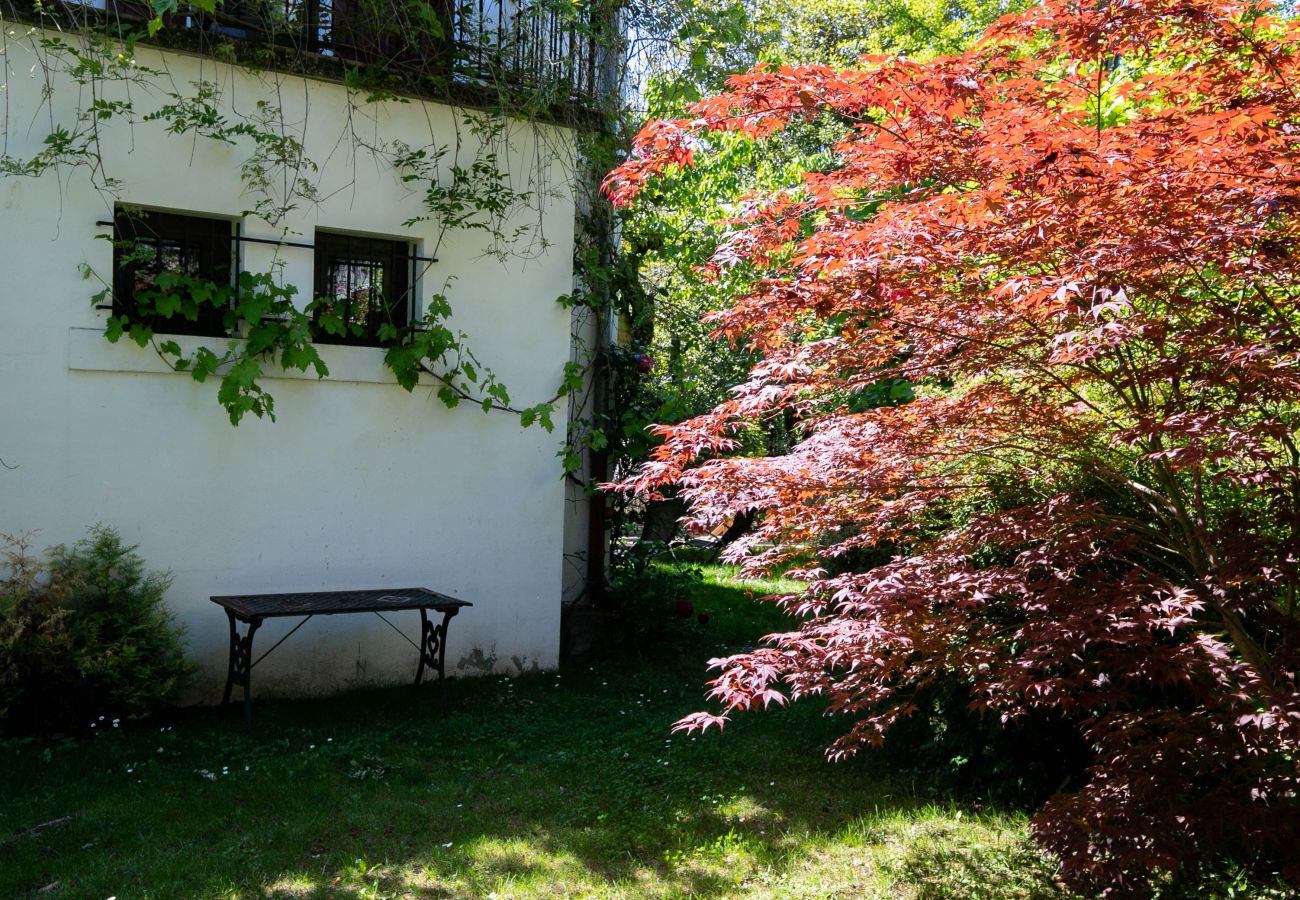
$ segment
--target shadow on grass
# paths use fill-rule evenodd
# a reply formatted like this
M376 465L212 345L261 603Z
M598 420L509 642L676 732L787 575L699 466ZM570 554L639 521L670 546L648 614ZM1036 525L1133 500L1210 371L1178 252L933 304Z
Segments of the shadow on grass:
M199 708L78 744L0 744L0 897L303 897L728 896L1046 896L1051 882L1023 845L1023 817L968 806L937 806L925 786L893 777L871 758L830 766L821 752L842 726L808 705L744 718L720 734L671 735L671 722L701 705L702 659L722 651L706 629L687 652L671 658L618 662L514 679L489 677L451 683L449 714L439 717L437 690L377 689L319 701L258 702L255 731L244 735L238 713ZM34 825L66 816L66 824L33 833Z

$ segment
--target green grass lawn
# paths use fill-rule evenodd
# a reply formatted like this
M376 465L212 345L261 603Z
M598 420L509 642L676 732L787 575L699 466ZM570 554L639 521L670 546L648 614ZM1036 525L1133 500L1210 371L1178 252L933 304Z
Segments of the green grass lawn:
M747 717L724 731L694 737L670 734L673 720L701 706L704 659L781 624L710 570L694 601L711 621L685 629L679 651L514 678L489 677L451 682L448 715L438 717L436 689L392 688L315 701L257 702L255 732L245 736L238 711L190 710L156 722L111 728L87 743L0 743L0 897L80 898L273 897L1058 897L1048 868L1027 843L1025 816L1019 812L943 801L917 779L893 776L870 754L848 763L828 765L821 751L841 726L810 704Z

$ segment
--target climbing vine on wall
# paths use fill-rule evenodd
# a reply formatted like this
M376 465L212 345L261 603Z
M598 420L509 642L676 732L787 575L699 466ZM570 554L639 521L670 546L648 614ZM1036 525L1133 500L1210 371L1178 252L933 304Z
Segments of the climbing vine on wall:
M248 216L272 226L287 243L289 212L321 203L320 164L304 147L305 123L288 115L279 99L287 74L328 75L345 85L347 100L338 141L357 160L369 158L422 200L423 211L393 226L431 225L436 237L426 251L434 258L448 233L471 231L484 236L484 254L501 261L537 256L552 245L542 227L542 209L555 196L578 189L584 181L571 165L559 183L550 183L557 159L572 160L573 146L545 123L588 126L593 122L595 70L546 73L527 55L539 32L586 42L594 65L597 43L615 36L590 9L540 6L493 30L451 6L403 0L369 0L348 23L336 22L328 34L316 20L292 21L242 3L178 5L172 0L158 0L147 8L0 4L6 76L19 49L25 51L41 84L48 132L35 153L10 153L8 120L0 153L0 175L67 179L81 169L109 205L119 204L125 183L113 172L102 142L109 127L161 129L168 139L229 145L246 154L239 165ZM265 272L241 272L228 284L165 271L134 293L131 315L116 309L105 320L105 338L152 346L167 365L200 381L219 379L217 398L235 424L248 414L274 418L274 402L262 379L276 368L328 375L328 368L312 340L316 331L343 338L350 326L315 298L303 298L283 279L278 255ZM553 396L532 405L514 406L506 386L475 356L467 336L452 327L448 282L403 324L380 327L385 363L400 386L413 391L423 378L449 408L467 402L551 429L559 400L581 388L594 347L569 361ZM452 104L454 129L449 141L430 124L428 142L382 141L374 125L384 104L410 103L414 95ZM218 63L202 65L206 77L180 85L169 71L142 64L139 51L148 45L196 50ZM230 340L189 350L163 332L167 321L197 319L204 307L217 310ZM265 84L266 96L236 113L222 65L237 67ZM113 280L87 265L82 275L100 285L91 299L98 307L113 307ZM524 173L511 172L506 160L525 129L532 154ZM59 91L78 92L71 115ZM115 251L129 256L133 249L117 238Z

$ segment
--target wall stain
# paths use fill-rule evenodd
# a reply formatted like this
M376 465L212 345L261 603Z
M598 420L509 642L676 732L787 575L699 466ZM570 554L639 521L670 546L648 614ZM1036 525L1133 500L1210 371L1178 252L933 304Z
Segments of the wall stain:
M456 664L456 671L467 671L482 674L489 674L494 672L497 661L494 643L486 655L480 648L475 648L468 654L462 657Z

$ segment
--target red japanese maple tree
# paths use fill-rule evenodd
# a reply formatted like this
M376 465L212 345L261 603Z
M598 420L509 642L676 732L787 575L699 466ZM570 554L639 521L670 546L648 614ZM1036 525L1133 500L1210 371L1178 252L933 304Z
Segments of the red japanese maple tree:
M650 178L691 162L702 132L726 129L766 140L796 117L832 116L847 128L833 167L771 196L745 198L716 264L761 267L759 287L715 317L718 332L759 352L762 361L725 404L684 424L658 428L664 442L625 490L681 485L700 527L755 510L760 524L729 556L749 569L793 568L806 590L779 600L803 619L798 631L766 637L763 648L722 660L710 690L722 710L688 716L679 726L706 729L735 711L815 695L854 723L829 752L850 755L911 711L914 691L944 676L964 679L979 709L1008 721L1045 707L1073 718L1095 753L1083 788L1051 798L1032 824L1074 887L1123 896L1222 854L1300 882L1300 609L1300 28L1260 4L1206 0L1055 0L995 24L969 52L924 63L871 57L857 70L760 67L731 79L729 92L696 104L689 120L649 123L605 186L615 203L630 203ZM803 440L786 456L729 457L738 430L776 414L797 420ZM914 387L911 403L870 407L873 388L903 379ZM818 561L860 558L887 549L886 562L827 571Z

